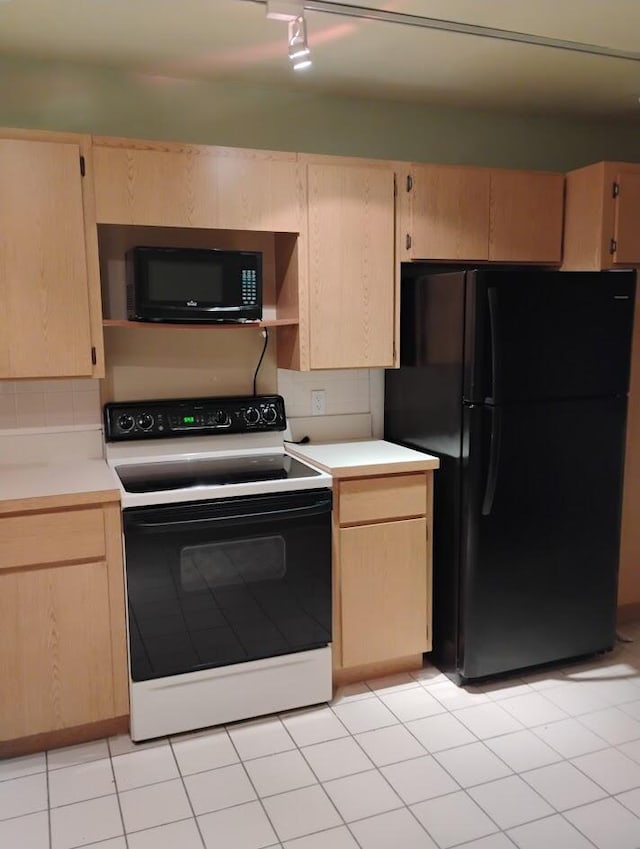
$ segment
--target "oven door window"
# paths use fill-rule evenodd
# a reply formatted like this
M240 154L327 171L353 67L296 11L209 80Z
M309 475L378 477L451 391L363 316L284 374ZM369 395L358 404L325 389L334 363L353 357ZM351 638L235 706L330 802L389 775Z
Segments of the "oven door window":
M199 592L205 585L212 591L224 595L224 589L231 586L245 588L254 583L272 580L284 580L286 572L286 551L285 538L281 535L260 538L231 540L186 547L181 552L180 572L181 586L184 591Z
M130 652L132 680L139 681L286 654L327 645L331 638L331 597L330 500L317 491L226 500L222 502L125 510L125 546L129 610Z

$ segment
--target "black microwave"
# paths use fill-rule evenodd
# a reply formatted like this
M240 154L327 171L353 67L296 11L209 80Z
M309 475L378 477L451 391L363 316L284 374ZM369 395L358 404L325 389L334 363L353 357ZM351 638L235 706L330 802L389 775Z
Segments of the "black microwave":
M137 246L129 250L126 255L127 309L129 320L156 322L239 322L256 321L262 319L262 256L260 252Z

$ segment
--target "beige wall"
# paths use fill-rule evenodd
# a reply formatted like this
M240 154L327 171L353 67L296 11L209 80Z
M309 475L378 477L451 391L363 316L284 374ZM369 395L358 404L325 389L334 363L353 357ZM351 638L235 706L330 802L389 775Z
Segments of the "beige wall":
M441 162L564 170L602 159L640 160L639 125L618 125L610 121L583 121L448 108L318 94L308 90L300 79L294 91L255 87L240 83L191 81L145 76L102 68L11 59L0 57L0 125L63 130L239 146Z

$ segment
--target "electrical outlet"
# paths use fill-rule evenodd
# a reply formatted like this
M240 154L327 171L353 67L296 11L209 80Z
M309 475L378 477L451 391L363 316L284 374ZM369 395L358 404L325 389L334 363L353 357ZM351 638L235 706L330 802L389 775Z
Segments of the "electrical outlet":
M311 409L312 415L326 415L326 395L325 390L311 390Z

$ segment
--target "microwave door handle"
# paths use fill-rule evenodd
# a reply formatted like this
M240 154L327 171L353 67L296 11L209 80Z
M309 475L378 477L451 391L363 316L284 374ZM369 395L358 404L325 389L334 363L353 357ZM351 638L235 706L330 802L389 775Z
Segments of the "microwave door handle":
M136 520L127 517L125 524L125 530L134 530L140 533L158 533L176 531L200 530L210 528L220 528L242 524L302 518L331 512L331 504L324 501L315 504L278 510L261 511L256 513L243 513L232 515L212 516L195 519L160 521Z

